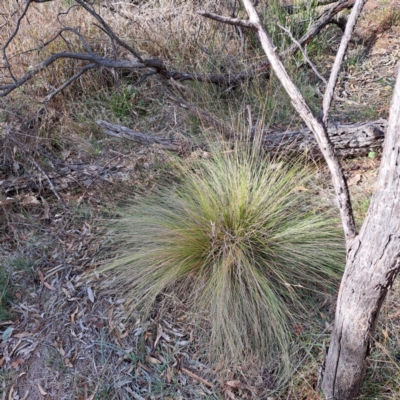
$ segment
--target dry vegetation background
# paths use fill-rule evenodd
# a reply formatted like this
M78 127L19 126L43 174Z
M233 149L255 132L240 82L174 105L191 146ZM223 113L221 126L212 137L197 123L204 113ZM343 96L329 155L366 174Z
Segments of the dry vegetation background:
M171 182L175 156L156 146L147 147L106 137L94 121L101 119L157 136L200 140L203 136L216 137L215 125L171 101L171 95L184 98L231 130L244 132L258 123L283 130L299 128L300 121L273 75L268 80L263 71L252 79L230 86L188 81L172 83L156 74L142 81L143 71L99 68L88 71L47 103L46 96L66 81L83 63L79 60L58 60L24 85L0 100L0 326L2 334L0 346L0 397L4 399L320 399L317 383L334 308L334 297L326 295L314 313L295 327L293 371L281 385L274 380L274 370L247 359L233 365L209 362L207 321L199 325L185 304L174 298L161 298L148 319L127 318L124 299L109 281L90 275L106 259L110 244L101 222L116 215L116 208L135 193L148 194L161 182ZM227 15L243 16L237 1L124 1L95 1L95 8L119 36L145 56L162 59L169 69L197 74L235 74L259 65L264 59L254 34L208 20L196 14L200 9ZM356 122L387 117L400 51L400 6L396 0L371 0L367 4L347 57L337 89L344 101L336 102L331 112L333 120ZM56 51L85 51L74 32L67 31L48 46L42 46L65 26L78 29L96 53L106 57L129 59L129 53L112 46L108 36L97 27L93 18L69 0L59 0L31 6L7 52L14 76L19 78ZM399 399L400 315L398 311L400 291L396 286L388 297L377 332L376 347L372 352L362 399ZM319 9L309 3L299 8L299 14L287 14L278 0L260 3L258 9L281 52L292 42L276 25L275 20L290 26L295 37L301 35ZM367 210L379 159L375 153L370 157L348 160L345 165L357 213L361 219ZM331 24L307 45L308 54L323 75L328 73L341 33L339 27ZM322 84L298 54L285 61L300 88L315 111L320 106ZM14 30L23 6L22 2L3 0L0 4L0 42L3 46ZM329 197L331 192L325 167L319 163L314 165L316 178L320 185L316 195ZM208 156L203 150L186 151L182 155L186 161ZM0 70L0 86L9 81L6 68Z

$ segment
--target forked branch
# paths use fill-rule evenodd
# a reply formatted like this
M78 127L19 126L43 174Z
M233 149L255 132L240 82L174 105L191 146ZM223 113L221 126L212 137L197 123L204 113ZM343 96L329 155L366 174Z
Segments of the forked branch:
M269 60L236 74L199 74L171 69L166 66L162 60L153 58L144 58L139 51L128 44L120 38L100 15L96 12L91 3L83 0L76 0L77 6L81 7L95 18L98 27L105 32L112 42L114 47L123 47L131 56L130 60L114 58L109 58L96 54L84 37L79 31L71 27L64 27L52 38L35 50L42 50L63 35L64 32L70 32L78 37L84 51L80 52L68 51L55 53L38 64L21 76L14 76L11 63L11 57L8 53L8 48L19 32L22 20L26 17L30 4L50 2L54 0L28 0L24 6L15 27L10 36L1 49L3 60L3 67L8 71L9 81L3 81L0 85L0 97L6 96L29 81L35 76L58 60L63 59L73 59L82 61L81 65L77 67L71 77L44 98L42 102L47 102L53 97L72 83L88 70L102 67L120 69L129 69L144 70L142 76L137 83L141 83L151 75L157 74L168 80L172 79L176 81L193 81L209 83L221 86L235 86L241 83L252 79L260 74L267 76L270 65ZM298 42L303 46L318 34L331 20L341 10L352 7L354 0L339 0L329 8L323 11ZM203 16L234 25L254 29L252 21L246 21L235 18L222 17L212 13L200 12ZM281 53L281 57L287 57L298 51L298 46L294 44Z

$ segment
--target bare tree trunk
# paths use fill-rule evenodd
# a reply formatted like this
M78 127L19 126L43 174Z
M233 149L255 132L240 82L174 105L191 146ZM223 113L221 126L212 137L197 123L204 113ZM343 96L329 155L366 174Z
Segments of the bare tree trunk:
M334 400L343 400L352 399L358 394L364 373L366 360L373 342L373 336L381 305L400 268L400 107L400 69L397 81L391 107L382 159L376 187L366 219L348 254L346 268L339 292L334 329L328 354L322 388L327 399Z
M322 385L325 396L330 400L350 400L358 395L365 369L365 362L373 343L373 336L380 309L388 291L400 270L400 70L394 93L379 175L369 211L359 235L355 234L353 215L346 182L338 158L327 131L327 119L338 75L348 43L365 0L356 0L338 51L324 98L321 119L316 119L284 68L251 0L241 0L250 18L242 26L248 26L250 22L257 31L260 42L274 71L289 95L295 108L314 135L320 149L330 169L334 185L337 193L347 247L347 262L339 293L335 322ZM232 25L239 22L231 20Z

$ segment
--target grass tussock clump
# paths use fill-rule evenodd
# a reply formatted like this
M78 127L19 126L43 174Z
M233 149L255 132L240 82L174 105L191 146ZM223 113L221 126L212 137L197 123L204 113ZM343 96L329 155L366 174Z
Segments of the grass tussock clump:
M337 282L344 263L344 247L337 220L328 207L323 207L305 187L313 173L300 161L271 160L248 148L237 146L232 150L212 149L213 159L196 161L183 169L181 182L176 188L164 187L156 194L135 199L135 203L123 211L122 216L114 225L114 233L117 246L115 261L104 269L113 271L122 291L127 292L131 307L143 311L149 309L159 294L166 290L184 297L193 310L210 316L212 355L236 362L242 358L244 354L271 361L287 361L292 323L306 310L313 293L325 290L330 283Z

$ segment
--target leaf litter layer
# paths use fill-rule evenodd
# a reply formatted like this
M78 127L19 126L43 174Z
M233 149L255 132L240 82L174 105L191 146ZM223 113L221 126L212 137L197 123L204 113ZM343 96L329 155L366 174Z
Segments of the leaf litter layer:
M121 218L113 221L114 259L101 271L111 271L117 284L128 299L131 311L149 312L158 295L167 292L184 300L197 315L208 316L210 327L211 360L237 363L245 357L255 358L287 373L290 366L289 355L292 328L298 319L304 319L315 304L316 296L337 284L344 264L344 244L337 217L331 206L316 200L306 187L312 178L312 172L300 159L290 160L267 158L258 151L256 145L236 145L232 148L212 147L213 159L201 159L180 168L180 182L176 185L164 185L151 195L135 197L131 205L121 210Z

